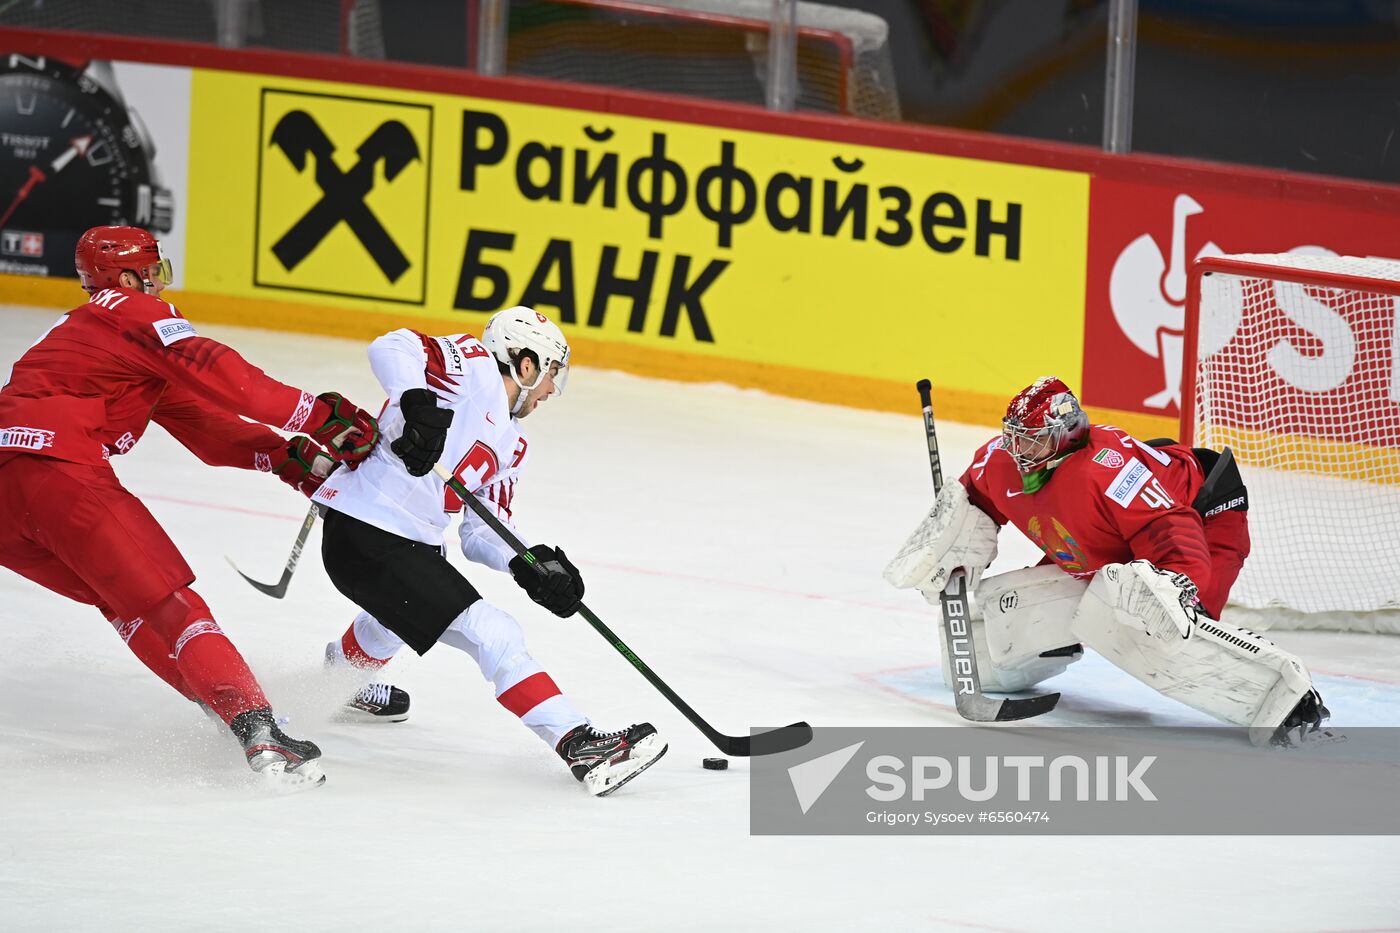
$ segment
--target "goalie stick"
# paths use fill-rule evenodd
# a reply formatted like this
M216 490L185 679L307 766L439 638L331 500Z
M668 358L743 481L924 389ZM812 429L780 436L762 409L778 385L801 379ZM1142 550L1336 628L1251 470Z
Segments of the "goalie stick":
M283 598L287 591L290 581L299 561L303 547L312 528L320 513L319 505L312 504L302 525L278 583L274 585L259 582L245 574L233 563L232 559L226 556L226 560L241 577L256 589L274 598Z
M804 721L751 736L732 736L721 733L702 718L585 605L580 603L577 611L597 631L712 743L727 755L737 757L780 753L806 745L813 737L811 726ZM434 468L437 474L472 510L483 521L528 563L534 563L534 557L517 537L499 521L483 503L441 465L437 464Z
M967 597L965 569L953 570L940 596L942 622L947 649L944 656L954 688L956 710L966 719L978 722L1013 721L1044 714L1054 709L1060 697L1059 692L1020 699L993 699L982 693L975 651L972 640ZM916 387L921 400L931 471L936 495L942 491L943 477L932 407L930 380L919 380Z

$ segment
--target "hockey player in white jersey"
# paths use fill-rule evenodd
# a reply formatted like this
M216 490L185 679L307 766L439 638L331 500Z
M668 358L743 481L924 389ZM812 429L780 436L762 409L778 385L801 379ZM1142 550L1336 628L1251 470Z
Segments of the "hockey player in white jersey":
M498 571L508 571L533 600L563 618L574 614L585 591L580 573L560 548L531 545L532 564L517 555L432 472L439 461L524 541L530 541L510 520L516 483L530 452L519 422L550 397L561 394L568 376L570 348L558 326L531 308L515 307L492 316L480 340L468 334L433 337L403 328L376 339L369 348L371 367L390 398L379 420L382 441L356 470L337 470L313 498L326 507L322 551L325 568L336 587L363 610L327 652L329 663L373 670L383 666L406 644L421 655L439 642L469 654L494 687L497 700L557 752L592 795L612 793L660 758L667 747L649 722L606 734L593 728L527 650L520 625L512 616L487 602L446 559L442 540L453 513L461 513L460 542L465 557Z

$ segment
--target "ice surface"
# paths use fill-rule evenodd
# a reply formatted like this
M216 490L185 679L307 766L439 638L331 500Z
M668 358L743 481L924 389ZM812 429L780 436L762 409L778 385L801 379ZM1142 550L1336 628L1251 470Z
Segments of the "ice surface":
M466 657L443 648L388 668L414 698L411 721L374 727L328 724L345 686L322 678L321 649L354 615L320 570L318 530L284 601L256 594L223 563L226 554L257 579L276 580L307 504L270 476L203 466L156 427L116 469L168 529L200 577L196 586L262 679L279 711L326 750L327 786L299 796L269 798L254 792L235 745L137 663L98 614L0 570L0 927L9 930L244 930L261 926L312 930L753 929L1074 931L1165 930L1339 931L1400 925L1393 879L1400 843L1392 838L749 837L745 760L713 773L699 765L714 749L581 620L562 621L537 610L506 576L470 569L483 593L522 619L531 648L561 685L603 728L649 718L672 743L667 758L613 798L591 800L544 746L496 704ZM516 504L520 525L540 541L563 544L587 577L589 605L706 718L728 733L805 718L817 725L959 725L948 695L937 686L934 615L916 594L888 589L879 572L932 497L914 389L908 417L806 403L720 386L674 384L588 369L583 359L563 398L551 400L526 422L535 452ZM1341 722L1384 721L1400 709L1400 639L1298 632L1277 638L1330 676L1328 697ZM275 376L313 391L340 390L364 406L381 401L358 342L203 326ZM1062 678L1066 722L1192 718L1101 663L1086 662ZM0 311L0 374L54 319L52 310ZM958 469L989 430L941 424L945 464ZM1025 539L1006 537L999 570L1029 562L1037 553Z

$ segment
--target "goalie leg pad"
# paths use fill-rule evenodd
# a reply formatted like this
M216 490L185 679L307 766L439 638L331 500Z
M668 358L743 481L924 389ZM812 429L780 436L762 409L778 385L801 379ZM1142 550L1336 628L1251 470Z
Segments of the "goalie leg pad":
M1054 566L1045 566L1010 572L984 579L976 592L969 627L983 691L1006 694L1023 691L1059 674L1083 655L1069 624L1087 584L1068 575ZM939 626L942 657L948 657L945 628ZM946 664L942 675L946 686L957 689Z
M1190 637L1196 616L1196 587L1185 574L1158 568L1146 560L1136 560L1126 564L1107 564L1096 573L1084 596L1083 604L1098 603L1110 609L1120 624L1146 633L1159 639L1169 651L1178 648L1182 642Z
M987 647L993 664L999 668L1014 669L1039 658L1047 652L1057 652L1078 642L1071 628L1073 617L1088 585L1086 581L1072 577L1053 565L1044 565L1005 573L984 579L974 595L985 623Z
M966 490L960 482L953 481L944 486L931 510L885 568L884 577L892 585L899 588L918 587L930 602L937 603L937 595L946 585L952 572L960 567L966 569L969 591L975 590L982 573L996 555L998 527L992 519L969 501Z
M1071 626L1078 639L1126 672L1166 696L1228 723L1250 727L1251 741L1266 743L1311 687L1311 679L1301 660L1254 633L1198 615L1190 638L1165 641L1132 624L1125 624L1113 603L1102 598L1101 573L1091 583Z

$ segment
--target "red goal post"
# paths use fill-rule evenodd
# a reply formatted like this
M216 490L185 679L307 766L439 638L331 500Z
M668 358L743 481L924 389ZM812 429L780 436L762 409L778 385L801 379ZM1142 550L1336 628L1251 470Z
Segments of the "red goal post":
M1400 262L1386 259L1337 256L1314 248L1296 253L1223 256L1199 259L1191 269L1185 321L1180 435L1196 446L1233 449L1249 489L1252 551L1231 597L1232 605L1268 612L1269 620L1292 626L1400 632Z

